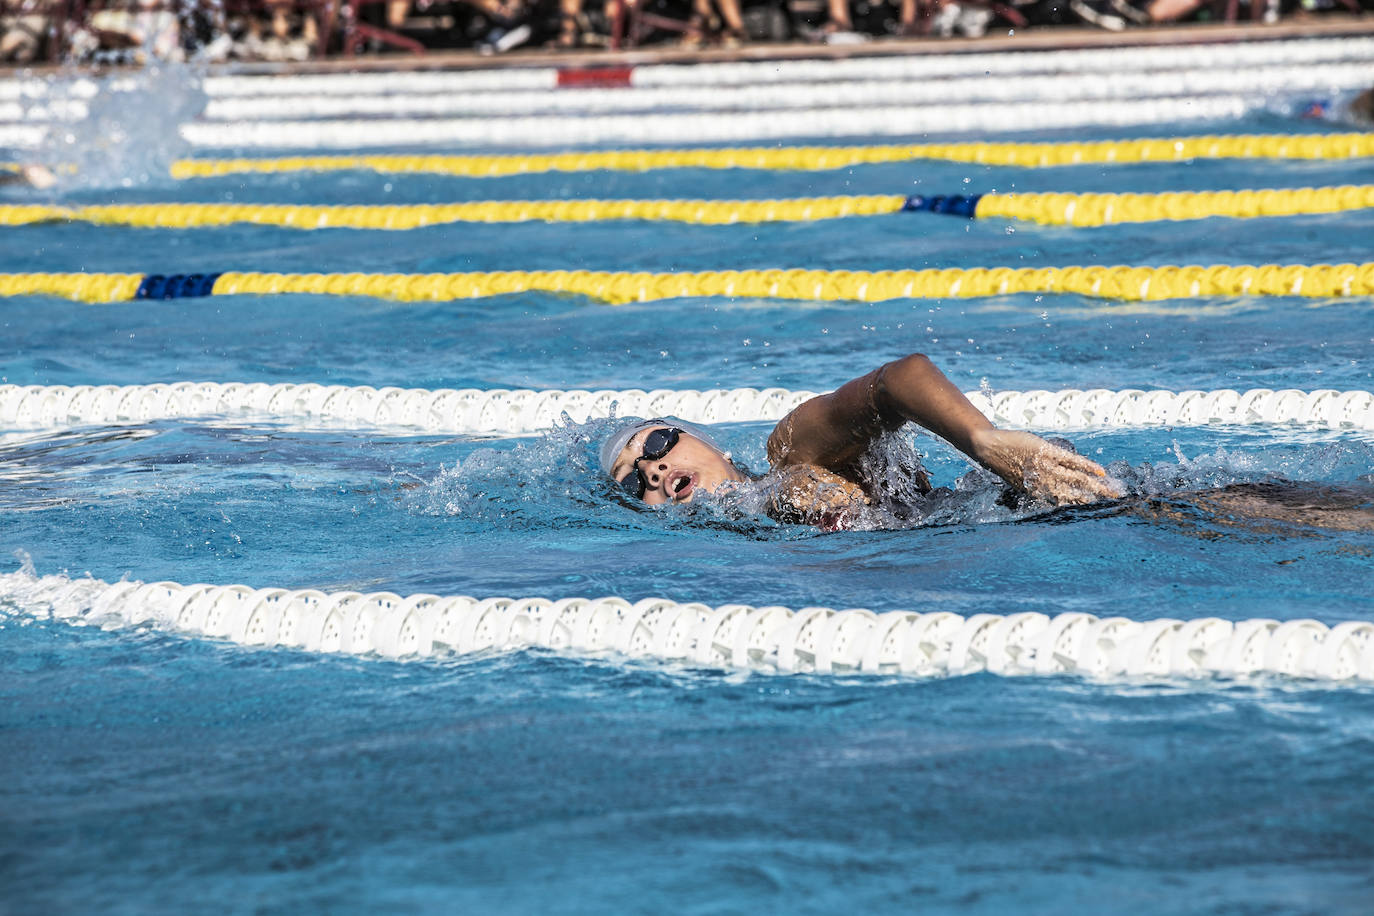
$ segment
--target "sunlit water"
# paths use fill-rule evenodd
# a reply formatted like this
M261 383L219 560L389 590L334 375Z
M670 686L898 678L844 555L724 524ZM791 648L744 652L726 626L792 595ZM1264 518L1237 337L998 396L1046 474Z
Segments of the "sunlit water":
M537 652L405 663L249 649L147 630L82 628L40 619L21 599L27 572L7 576L0 598L0 877L4 912L322 911L401 912L912 910L990 912L1367 912L1374 869L1374 690L1277 679L1098 684L1073 678L916 680L743 675ZM945 495L913 514L868 518L867 530L830 534L770 521L745 497L675 511L634 509L591 470L604 421L519 440L381 435L210 420L8 436L0 446L0 551L30 556L37 574L449 594L666 596L681 601L998 612L1075 610L1131 616L1371 619L1371 535L1226 514L1196 502L1196 492L1283 479L1369 490L1374 436L1285 428L1076 431L1069 436L1129 489L1123 505L1066 510L999 504L1000 488L929 436L910 438ZM697 299L610 308L572 297L532 294L471 302L415 305L346 298L246 297L95 307L39 298L3 302L0 375L16 384L277 381L440 387L831 387L905 352L926 351L964 388L1373 388L1368 302L1251 299L1119 305L1068 295L833 305ZM187 272L225 269L443 271L504 268L892 267L1370 261L1374 216L1356 214L1078 230L913 214L761 228L620 224L436 227L402 234L237 227L183 232L52 225L5 231L0 269ZM1370 182L1367 162L1252 162L1031 171L940 163L870 166L828 173L676 172L529 176L486 180L356 173L225 178L174 184L151 166L66 183L56 200L365 203L564 197L783 197L803 194L1284 187ZM715 430L746 466L763 471L764 423ZM1225 131L1334 129L1267 113ZM160 145L139 163L174 158Z

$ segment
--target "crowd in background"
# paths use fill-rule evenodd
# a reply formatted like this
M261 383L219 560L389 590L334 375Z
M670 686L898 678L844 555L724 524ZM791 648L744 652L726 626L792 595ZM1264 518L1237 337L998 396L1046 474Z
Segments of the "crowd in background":
M635 47L653 44L690 48L734 47L753 42L808 41L850 45L887 37L975 37L995 28L1077 25L1116 30L1184 20L1254 20L1270 22L1331 11L1357 14L1374 11L1374 0L88 0L0 0L0 61L13 63L150 56L211 60L304 60L327 55L469 48L484 53L501 53L519 48Z

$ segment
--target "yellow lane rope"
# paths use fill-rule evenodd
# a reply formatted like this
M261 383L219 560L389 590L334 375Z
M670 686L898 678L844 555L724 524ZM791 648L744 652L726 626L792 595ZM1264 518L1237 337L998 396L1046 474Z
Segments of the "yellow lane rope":
M1374 263L1329 265L1099 266L1051 268L989 268L880 271L752 270L667 273L568 271L514 271L443 274L291 274L230 272L206 275L59 274L0 274L0 296L47 294L88 302L109 303L133 299L212 295L293 293L362 296L403 301L447 301L538 291L581 295L610 304L690 297L718 297L867 302L909 298L982 297L1021 292L1070 293L1119 300L1154 300L1227 296L1292 296L1325 297L1374 295Z
M1047 193L982 195L975 210L978 218L1009 218L1049 224L1089 227L1109 224L1198 219L1210 217L1248 218L1330 213L1360 209L1374 208L1374 185L1295 189L1145 193Z
M932 160L1029 167L1239 158L1338 159L1374 156L1374 132L1319 135L1259 135L1207 136L1070 143L966 143L864 146L640 150L573 152L553 154L453 155L348 155L179 160L171 168L172 177L183 179L252 172L367 170L383 172L416 172L481 177L560 171L641 171L672 168L827 170L861 164Z
M403 230L456 222L511 222L534 221L570 222L633 219L712 224L801 221L898 212L906 199L898 195L745 201L691 200L582 200L469 202L448 204L335 206L240 204L165 204L109 205L74 208L51 206L0 206L0 226L52 221L75 221L143 227L182 228L249 223L304 229L337 228Z
M0 206L0 225L11 226L57 221L163 228L215 227L243 223L303 229L336 228L383 230L405 230L457 222L571 222L630 219L707 224L724 224L814 220L895 213L903 209L906 199L896 194L774 200L588 200L467 202L448 204L335 206L259 204L171 203L77 207L34 205ZM1374 207L1374 185L1299 189L1135 194L1058 193L988 194L976 199L976 217L1029 220L1042 223L1088 227L1119 223L1199 219L1209 217L1247 218L1330 213Z
M110 303L133 300L144 278L143 274L93 273L21 273L17 274L0 274L0 296L7 297L43 294L92 303Z

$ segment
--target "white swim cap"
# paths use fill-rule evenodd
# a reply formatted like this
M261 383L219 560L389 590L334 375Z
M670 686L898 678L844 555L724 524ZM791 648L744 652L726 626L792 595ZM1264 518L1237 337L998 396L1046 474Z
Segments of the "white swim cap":
M661 417L648 420L633 421L620 428L606 439L599 452L600 464L607 475L611 472L617 458L632 438L638 433L646 429L661 427L670 427L680 429L721 452L728 459L731 454L723 449L700 427L674 417Z

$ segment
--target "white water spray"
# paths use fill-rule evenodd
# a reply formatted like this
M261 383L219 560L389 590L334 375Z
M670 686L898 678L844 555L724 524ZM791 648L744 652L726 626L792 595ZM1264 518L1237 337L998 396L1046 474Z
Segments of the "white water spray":
M32 159L50 169L57 177L59 190L128 187L169 180L171 162L186 155L190 147L181 134L182 125L199 117L207 104L202 75L190 65L156 60L140 70L97 78L62 75L54 78L48 99L66 99L67 118L51 122Z

